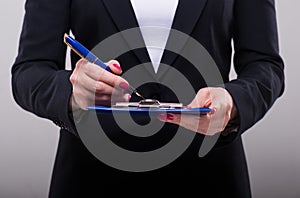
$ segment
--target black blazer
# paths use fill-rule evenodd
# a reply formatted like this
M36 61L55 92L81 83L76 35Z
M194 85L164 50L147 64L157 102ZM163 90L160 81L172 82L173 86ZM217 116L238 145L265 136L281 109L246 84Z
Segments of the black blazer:
M186 191L190 189L201 195L206 192L213 197L250 197L250 190L246 163L241 138L241 134L252 126L263 117L283 91L284 83L283 62L279 54L274 0L183 0L179 3L172 28L188 34L202 44L212 57L220 70L226 88L232 95L240 116L240 123L238 131L227 136L221 136L213 150L202 159L196 156L204 136L198 135L184 154L171 164L158 170L142 173L132 173L120 171L106 166L91 155L78 138L76 130L68 109L69 99L72 92L72 87L69 79L71 71L65 71L65 62L66 46L62 41L63 35L71 30L78 40L90 49L108 37L120 31L138 26L134 13L129 0L54 0L50 2L45 0L26 0L26 13L20 41L19 53L12 69L12 85L14 97L18 104L25 109L41 117L49 119L61 127L60 140L50 190L50 197L72 197L91 193L116 192L109 189L122 189L124 193L134 193L136 189L142 189L149 194L162 190L166 192L173 191ZM163 130L153 137L146 140L139 140L126 136L116 127L110 128L117 140L126 146L135 145L132 149L143 150L149 150L155 145L161 146L173 137L174 126L166 125ZM191 63L179 55L166 50L161 61L175 68L188 78L196 91L206 86L200 75L193 71ZM121 63L124 72L128 70L133 66L150 61L145 49L138 49L115 58ZM172 101L177 100L170 90L157 83L149 84L138 88L146 97ZM232 51L231 42L233 38L234 44L234 67L239 77L231 82L228 77L230 69ZM160 76L168 75L168 71L159 71L156 76L152 69L145 68L145 72L149 73L159 82ZM72 53L72 64L73 68L79 58ZM112 126L113 122L109 116L103 119ZM186 99L191 99L195 96L190 96Z

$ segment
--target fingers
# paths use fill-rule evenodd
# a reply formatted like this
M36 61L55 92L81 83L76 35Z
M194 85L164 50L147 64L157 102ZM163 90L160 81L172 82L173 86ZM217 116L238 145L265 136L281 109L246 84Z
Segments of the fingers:
M84 109L88 106L97 104L98 105L102 105L109 106L113 103L120 101L121 102L125 102L129 101L130 97L128 93L129 85L127 81L119 76L116 75L113 73L120 74L123 72L118 62L113 60L108 62L108 65L114 73L109 72L98 66L94 64L88 62L82 59L76 63L76 67L70 77L70 80L73 86L73 93L71 99L72 105L78 108Z
M73 85L79 88L85 89L91 92L92 93L101 92L99 93L107 94L111 93L113 89L114 88L101 81L97 81L91 78L90 77L90 76L84 74L84 73L80 71L79 70L80 74L77 73L77 75L76 79L73 83Z
M197 94L194 99L187 107L192 108L207 107L212 109L212 112L204 116L197 115L175 114L162 114L158 116L158 119L162 121L175 124L183 127L192 131L206 135L215 135L215 134L223 131L226 127L233 114L237 114L233 112L233 104L232 99L229 93L223 88L205 88L200 90L199 90Z
M109 84L104 80L101 77L101 80L95 80L95 78L91 78L91 74L89 73L90 69L86 70L86 67L94 67L94 65L93 64L89 65L91 64L82 61L77 64L77 67L71 77L71 81L73 85L79 88L85 89L90 91L91 93L112 94L112 93L115 89L114 85ZM128 84L124 81L119 80L121 81L119 86L117 86L118 90L122 91L127 88ZM100 68L96 68L96 71L101 72L103 73L102 77L106 76L106 71ZM111 75L114 76L116 75Z
M181 120L179 119L178 121L178 118L172 114L160 114L156 117L161 121L168 122L176 124L180 122L177 122Z
M177 114L172 114L168 113L166 114L159 114L157 118L161 121L178 125L192 131L203 134L204 135L208 135L208 128L210 117L210 116L203 115L201 116L197 115Z
M101 81L113 87L120 87L119 85L122 83L127 83L128 85L128 82L124 79L123 78L112 73L107 71L96 65L91 63L85 63L81 65L81 71L91 78L96 81ZM116 71L117 71L116 67L112 66L110 67ZM119 73L121 73L121 70L119 70ZM111 64L114 65L116 64Z

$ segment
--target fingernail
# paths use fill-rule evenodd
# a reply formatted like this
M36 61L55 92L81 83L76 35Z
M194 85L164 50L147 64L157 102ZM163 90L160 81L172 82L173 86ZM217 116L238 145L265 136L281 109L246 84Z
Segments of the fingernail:
M193 107L188 106L185 106L186 109L191 109Z
M157 117L158 120L162 121L166 121L167 117L165 114L159 114Z
M133 97L131 95L128 95L128 100L129 100Z
M121 71L122 71L122 70L119 64L113 64L114 67Z
M167 120L174 120L174 116L170 114L167 114Z
M125 90L129 90L130 87L129 84L125 83L126 82L121 82L119 85L119 87Z
M216 108L212 108L211 113L211 114L215 114L217 110Z

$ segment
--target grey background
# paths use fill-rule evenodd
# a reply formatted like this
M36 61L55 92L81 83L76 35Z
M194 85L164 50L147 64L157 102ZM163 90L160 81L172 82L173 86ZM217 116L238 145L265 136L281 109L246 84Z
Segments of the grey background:
M300 15L299 11L300 5L300 0L277 0L277 13L279 28L281 52L286 64L286 91L262 121L243 135L250 174L253 194L253 198L296 198L300 197L300 120L297 114L300 110L299 97L299 80L300 69L299 65L300 29ZM1 29L0 46L0 83L1 97L0 108L1 112L0 137L0 198L42 198L47 197L48 190L58 139L58 129L50 121L39 118L19 108L12 99L10 80L10 68L16 56L19 36L24 12L24 0L0 1L0 25Z

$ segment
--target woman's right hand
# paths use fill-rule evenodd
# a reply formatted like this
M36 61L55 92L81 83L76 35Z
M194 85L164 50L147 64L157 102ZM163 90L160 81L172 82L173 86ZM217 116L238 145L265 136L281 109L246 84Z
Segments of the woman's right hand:
M122 72L120 65L116 60L112 60L106 63L114 73L111 73L102 68L83 59L81 59L76 63L76 67L70 77L70 80L73 86L73 90L72 95L70 99L70 108L74 110L80 109L85 110L87 106L99 105L104 106L110 106L116 102L126 102L130 100L131 96L128 92L129 88L129 84L126 80L119 76Z

